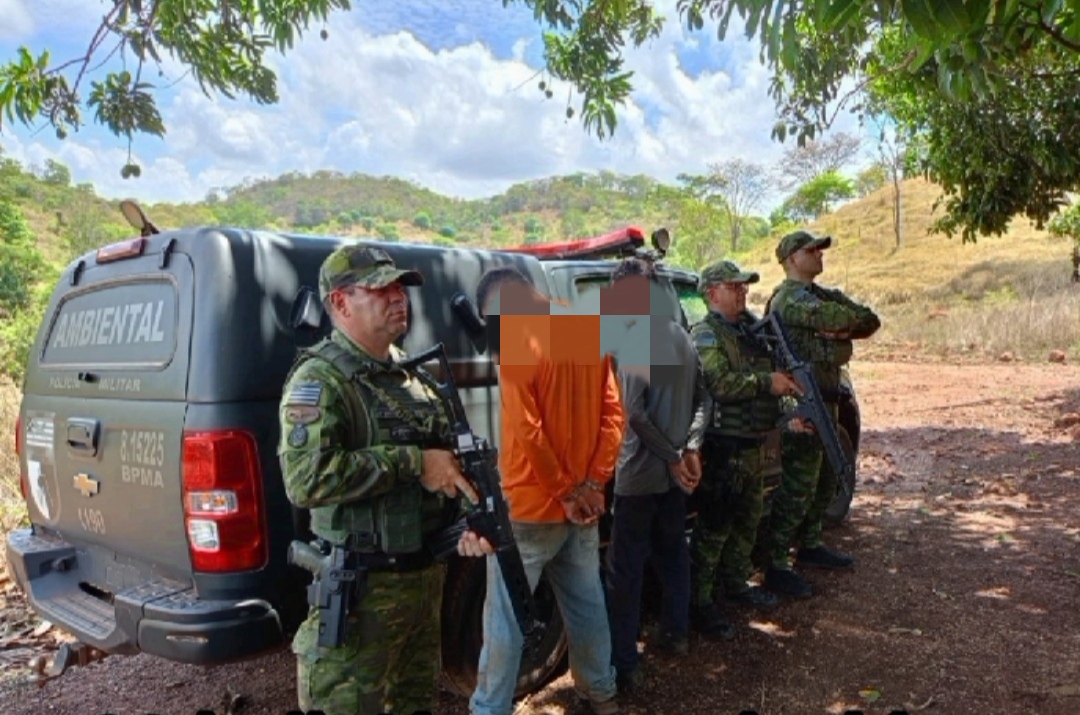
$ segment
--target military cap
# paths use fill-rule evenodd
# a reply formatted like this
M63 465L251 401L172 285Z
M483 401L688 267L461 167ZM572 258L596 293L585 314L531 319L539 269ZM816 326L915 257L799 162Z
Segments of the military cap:
M784 236L779 243L776 252L776 256L781 263L788 257L797 251L809 247L815 247L828 248L831 244L831 236L818 237L806 230L798 230Z
M367 288L383 288L398 280L405 286L418 286L423 284L423 276L416 270L397 269L393 260L386 251L375 246L359 244L353 244L339 247L325 259L320 269L319 282L320 296L323 301L331 291L351 284Z
M743 271L735 262L728 260L723 260L708 266L701 272L699 282L699 291L703 291L710 285L723 282L738 283L756 283L761 279L757 272Z

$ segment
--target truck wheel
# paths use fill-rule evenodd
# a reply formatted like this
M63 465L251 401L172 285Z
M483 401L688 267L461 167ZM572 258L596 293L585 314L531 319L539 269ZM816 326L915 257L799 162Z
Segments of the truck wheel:
M467 698L473 693L477 679L477 667L483 642L482 616L486 590L486 573L485 560L480 558L453 558L450 563L445 586L442 610L442 665L441 682L450 691ZM536 655L527 660L522 660L515 697L519 697L536 691L565 669L568 644L563 623L553 591L547 581L546 576L542 576L534 595L541 620L546 626L542 641Z
M844 522L849 514L852 496L845 496L838 483L836 495L826 510L823 520L825 526L836 526ZM857 480L857 458L852 441L846 429L839 425L837 429L839 441L842 449L848 458L856 468L852 470L848 485L850 494L853 496ZM821 470L831 470L831 467L825 459Z

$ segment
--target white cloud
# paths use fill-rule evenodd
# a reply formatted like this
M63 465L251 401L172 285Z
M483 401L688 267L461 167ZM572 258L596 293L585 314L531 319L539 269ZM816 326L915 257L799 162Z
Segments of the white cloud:
M27 9L25 0L0 0L0 18L4 18L0 24L0 40L19 40L31 34L34 28L34 24L30 14Z
M108 196L134 195L146 200L201 200L211 188L233 185L247 178L324 169L401 176L445 194L471 198L499 193L512 183L556 174L600 170L649 175L671 182L680 172L703 173L710 162L739 157L770 164L787 148L769 139L776 112L767 92L769 73L758 61L757 46L745 40L735 21L723 46L730 72L705 71L692 78L680 65L676 52L693 46L694 53L719 52L721 46L705 37L711 27L689 36L682 28L672 0L659 9L669 17L662 35L639 50L627 52L628 68L634 70L634 103L621 108L616 136L602 143L584 130L579 116L565 119L566 86L553 85L555 99L547 100L537 88L536 70L523 62L526 44L540 35L512 42L512 59L500 60L479 41L436 52L405 31L374 36L360 28L356 15L334 15L326 42L312 32L285 58L277 58L280 103L268 107L222 98L208 100L189 77L180 83L172 96L159 99L168 130L164 143L153 137L137 137L135 149L146 155L140 180L123 180L118 174L127 157L121 141L107 135L98 143L77 135L49 150L34 140L20 145L24 156L38 162L51 155L69 164L76 180L91 180ZM166 75L179 75L171 66Z

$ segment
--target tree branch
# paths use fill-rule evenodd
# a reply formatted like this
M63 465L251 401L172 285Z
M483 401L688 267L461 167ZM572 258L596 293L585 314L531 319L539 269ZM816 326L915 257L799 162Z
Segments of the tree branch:
M830 128L832 124L847 101L860 92L869 84L874 81L881 78L905 69L911 65L918 53L916 49L912 49L904 59L899 64L886 70L880 74L868 76L854 88L842 97L836 108L831 119L829 118L826 110L825 129Z
M116 0L113 7L103 20L92 39L85 56L82 60L82 65L71 88L71 94L76 95L80 83L87 70L90 61L94 54L100 46L109 32L112 32L111 23L115 17L124 1L122 0Z
M1061 33L1059 29L1048 23L1040 17L1040 21L1037 27L1042 30L1057 42L1066 48L1074 52L1080 52L1080 44L1072 41L1067 38Z

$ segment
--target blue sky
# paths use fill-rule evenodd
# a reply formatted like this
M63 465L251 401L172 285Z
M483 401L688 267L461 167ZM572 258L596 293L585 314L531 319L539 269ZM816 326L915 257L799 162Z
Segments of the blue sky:
M546 100L537 87L542 60L541 28L519 1L504 7L501 0L353 0L353 11L332 16L324 42L314 27L288 56L274 58L281 101L271 107L218 96L209 98L174 64L152 82L180 80L156 98L168 129L165 138L138 136L132 150L143 169L141 179L121 179L119 172L127 157L126 143L90 121L62 142L48 128L37 131L5 123L0 138L5 153L31 165L53 158L70 166L75 181L92 181L103 196L138 198L146 202L201 200L212 190L291 171L310 172L322 169L400 176L447 195L474 198L500 193L513 183L557 174L604 170L628 174L644 173L672 183L679 173L705 173L710 163L738 157L773 166L785 147L769 139L776 112L767 94L768 74L758 61L758 48L744 39L734 19L726 41L718 42L714 25L693 33L684 29L672 0L654 3L668 19L662 36L625 56L635 74L632 102L621 109L615 138L602 142L585 132L579 118L564 118L566 87L554 82L555 99ZM47 46L59 62L82 54L106 7L100 0L0 0L0 58L11 58L23 44L36 51ZM856 130L853 120L843 115L834 130Z

